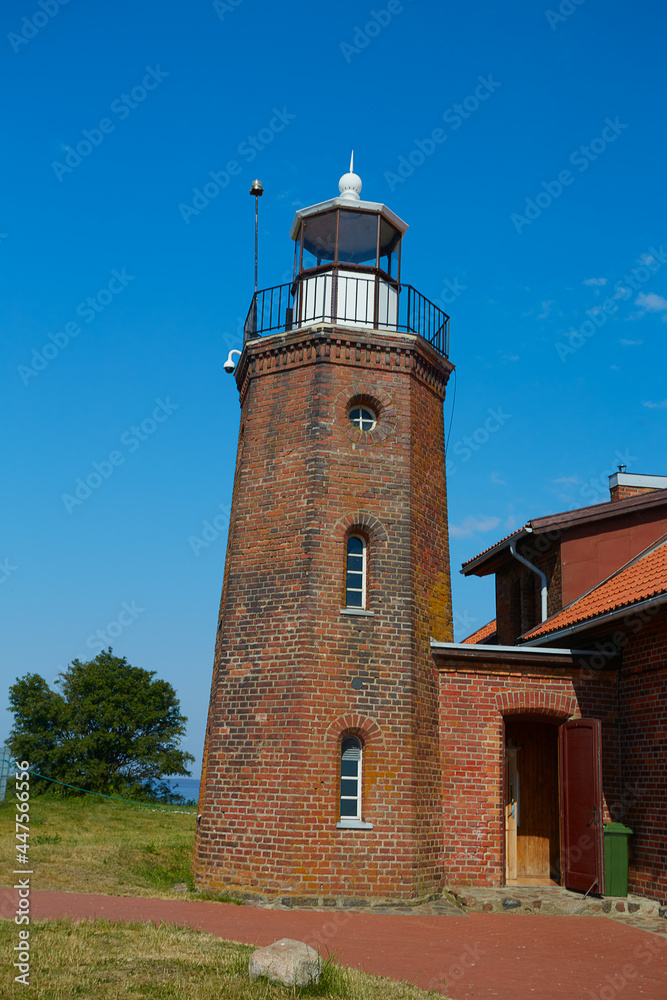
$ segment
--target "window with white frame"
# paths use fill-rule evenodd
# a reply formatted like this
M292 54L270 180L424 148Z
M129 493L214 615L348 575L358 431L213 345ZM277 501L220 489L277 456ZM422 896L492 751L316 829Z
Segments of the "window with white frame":
M346 598L345 603L347 608L366 609L366 575L367 553L366 541L360 536L353 535L347 540L346 555Z
M369 431L374 429L377 423L377 418L374 412L368 406L356 406L349 410L349 419L360 431Z
M341 821L350 820L361 821L362 742L356 737L345 737L341 743L340 811Z

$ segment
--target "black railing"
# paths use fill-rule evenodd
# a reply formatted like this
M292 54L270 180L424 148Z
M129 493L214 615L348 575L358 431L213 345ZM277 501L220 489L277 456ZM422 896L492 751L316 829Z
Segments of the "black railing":
M449 316L409 285L398 285L371 277L358 277L333 270L308 277L303 275L292 284L285 284L258 291L253 298L244 326L244 341L277 331L286 331L319 322L327 322L419 334L444 357L448 357Z

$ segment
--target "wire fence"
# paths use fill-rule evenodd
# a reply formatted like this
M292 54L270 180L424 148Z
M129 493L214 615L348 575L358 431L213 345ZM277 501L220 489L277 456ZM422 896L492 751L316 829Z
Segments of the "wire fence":
M180 813L186 815L197 816L196 811L185 811L177 805L166 805L133 799L129 799L97 792L71 785L60 780L46 776L29 767L26 770L40 778L86 794L127 803L149 811L160 810L166 810L172 813ZM0 802L4 800L9 773L14 766L15 762L3 756L0 771ZM4 772L4 786L2 783Z

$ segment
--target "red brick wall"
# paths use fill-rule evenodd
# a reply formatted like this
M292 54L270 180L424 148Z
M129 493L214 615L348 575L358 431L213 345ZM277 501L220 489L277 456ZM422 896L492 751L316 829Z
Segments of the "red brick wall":
M622 788L618 807L613 818L624 822L636 831L630 840L631 858L629 877L630 890L667 903L667 610L654 607L628 614L618 633L625 635L621 688Z
M499 885L504 883L504 768L503 719L505 715L532 714L548 716L562 721L580 717L602 719L603 797L605 804L605 819L609 818L609 806L617 800L617 772L616 673L557 668L523 668L492 664L454 669L443 664L440 670L441 749L443 765L444 824L445 828L444 857L445 876L448 884Z
M429 649L429 636L451 638L442 405L450 365L413 337L322 328L252 341L237 371L243 412L207 734L195 862L196 881L201 887L295 896L410 897L441 888L439 845L442 841L436 676ZM373 824L373 830L338 830L340 739L351 732L363 741L363 820ZM368 616L343 615L345 540L352 530L368 539ZM362 435L346 418L351 399L368 402L379 414L378 428Z
M610 500L615 501L625 499L629 497L655 491L655 487L642 487L623 485L617 485L613 487L610 486Z
M498 645L512 645L522 635L541 621L541 582L539 576L509 555L506 563L496 573L496 612ZM560 548L559 541L555 543L545 535L533 535L517 544L517 551L543 572L547 580L547 607L548 615L554 614L562 608ZM520 592L518 612L514 605L513 593L518 585Z

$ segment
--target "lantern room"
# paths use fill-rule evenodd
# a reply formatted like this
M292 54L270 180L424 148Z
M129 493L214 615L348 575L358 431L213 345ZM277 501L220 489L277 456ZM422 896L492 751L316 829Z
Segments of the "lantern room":
M409 226L382 203L361 200L362 179L354 172L352 158L349 171L339 179L339 196L297 211L290 232L295 247L293 277L289 283L255 291L244 327L244 343L253 338L281 332L287 333L314 323L330 323L351 327L413 333L422 337L442 355L447 357L449 317L437 306L401 279L401 241ZM235 370L231 361L227 371ZM254 185L250 193L258 195Z
M398 299L400 288L400 261L401 239L408 226L382 203L361 201L361 179L353 172L353 159L349 170L339 181L339 197L297 211L290 234L295 243L294 272L294 321L300 323L318 320L343 322L349 325L396 329L398 322Z

